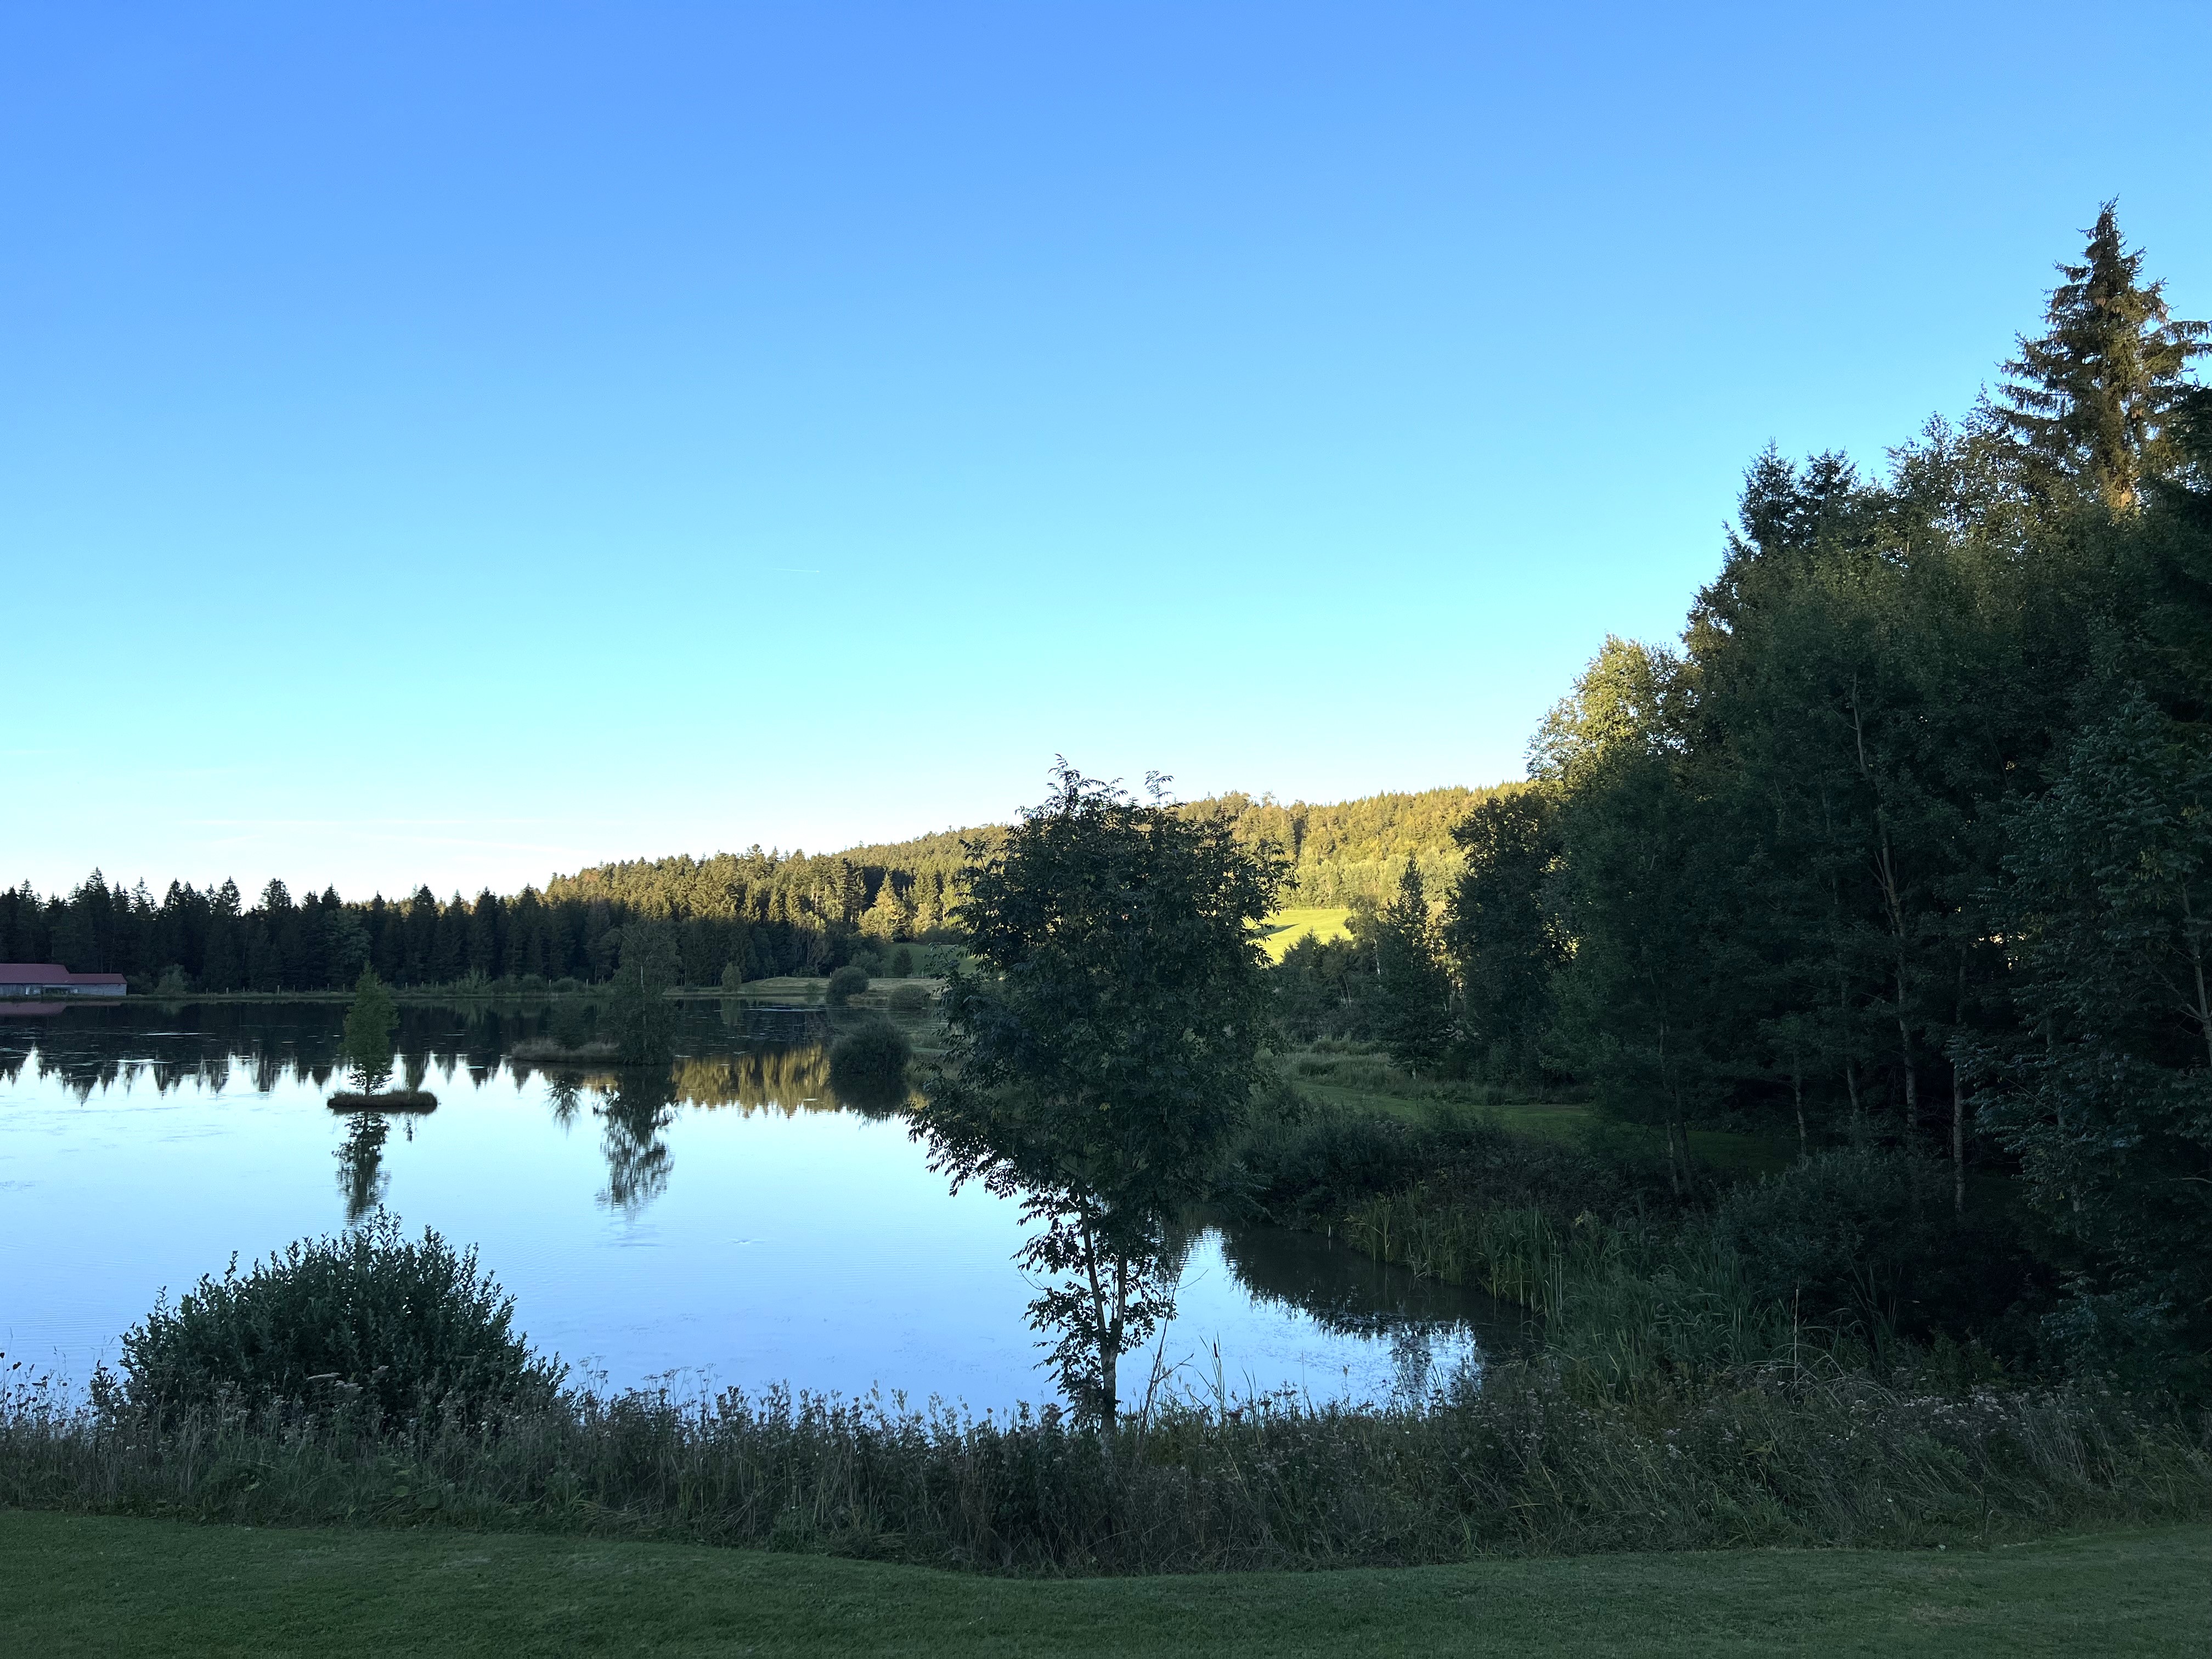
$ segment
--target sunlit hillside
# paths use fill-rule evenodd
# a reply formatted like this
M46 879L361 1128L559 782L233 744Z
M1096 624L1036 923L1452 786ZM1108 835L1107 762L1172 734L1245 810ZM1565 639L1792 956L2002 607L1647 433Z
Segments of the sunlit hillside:
M1271 963L1280 963L1285 952L1302 939L1312 936L1325 943L1350 937L1349 920L1352 913L1349 907L1285 908L1267 918L1261 942Z
M921 916L924 930L944 913L966 842L988 840L999 827L986 825L811 855L761 851L697 858L686 854L589 867L548 884L549 899L606 898L647 914L711 916L731 913L736 891L787 892L787 904L810 915L857 921L881 901L886 875L908 915L897 930L903 935ZM1187 811L1228 812L1240 842L1274 848L1290 865L1286 915L1314 919L1310 930L1336 937L1351 907L1388 900L1409 863L1418 865L1433 900L1448 892L1461 861L1451 832L1493 789L1454 786L1415 792L1388 793L1339 803L1286 802L1237 793L1192 801Z

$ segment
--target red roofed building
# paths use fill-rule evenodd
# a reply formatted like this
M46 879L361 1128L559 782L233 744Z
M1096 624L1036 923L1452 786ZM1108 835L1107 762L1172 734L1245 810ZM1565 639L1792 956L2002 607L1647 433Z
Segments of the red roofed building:
M59 965L48 963L0 963L0 1000L73 996L119 997L126 994L126 981L121 974L73 974Z

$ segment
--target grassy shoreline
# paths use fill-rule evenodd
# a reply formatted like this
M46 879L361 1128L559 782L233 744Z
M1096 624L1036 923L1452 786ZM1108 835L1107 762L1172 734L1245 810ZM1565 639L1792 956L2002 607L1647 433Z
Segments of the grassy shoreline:
M587 1652L1054 1655L1205 1653L1211 1659L1315 1655L1513 1654L1763 1655L1782 1650L1892 1656L1982 1653L2132 1656L2202 1653L2212 1631L2202 1587L2212 1562L2212 1525L2130 1529L1966 1552L1800 1551L1490 1561L1449 1567L1074 1581L987 1579L873 1564L690 1546L453 1531L253 1528L0 1510L0 1648L53 1656L385 1650L428 1654Z
M1111 1437L1053 1413L983 1419L887 1402L728 1393L712 1400L566 1395L482 1419L389 1418L358 1389L323 1382L311 1401L167 1412L75 1403L48 1390L20 1391L0 1419L0 1506L264 1525L424 1524L789 1550L994 1574L1099 1575L1441 1565L1480 1558L1724 1548L1983 1546L2087 1527L2212 1520L2212 1427L2087 1389L1947 1392L1883 1385L1863 1375L1747 1373L1621 1400L1591 1395L1557 1365L1504 1364L1422 1403L1358 1408L1263 1400L1172 1403L1125 1419Z

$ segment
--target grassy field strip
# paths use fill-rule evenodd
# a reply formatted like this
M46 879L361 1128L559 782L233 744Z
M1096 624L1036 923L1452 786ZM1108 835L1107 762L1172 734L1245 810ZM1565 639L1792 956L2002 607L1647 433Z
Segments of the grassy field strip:
M536 1535L410 1531L264 1529L0 1511L0 1650L15 1654L569 1653L926 1655L2203 1655L2212 1644L2212 1526L2119 1531L1977 1553L1765 1552L1497 1560L1445 1568L1067 1581L992 1579L811 1557Z
M1347 921L1352 913L1349 908L1312 907L1287 908L1273 913L1261 926L1261 942L1271 963L1279 963L1285 952L1300 939L1311 935L1324 943L1351 937Z

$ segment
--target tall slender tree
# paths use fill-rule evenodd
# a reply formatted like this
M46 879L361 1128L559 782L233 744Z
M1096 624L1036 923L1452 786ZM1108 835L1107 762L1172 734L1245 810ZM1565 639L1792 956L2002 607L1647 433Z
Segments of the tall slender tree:
M1415 1072L1435 1066L1449 1049L1454 1033L1451 980L1445 967L1419 866L1409 860L1395 900L1372 916L1379 991L1378 1033L1394 1060Z
M2063 282L2050 294L2045 333L2021 340L2019 356L2008 362L1995 412L2038 483L2068 479L2116 512L2132 511L2139 503L2145 478L2165 476L2179 460L2172 425L2192 358L2207 349L2207 324L2171 317L2161 281L2142 281L2143 252L2126 247L2118 223L2115 202L2105 203L2079 263L2060 263Z

